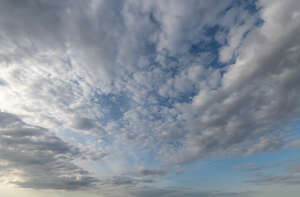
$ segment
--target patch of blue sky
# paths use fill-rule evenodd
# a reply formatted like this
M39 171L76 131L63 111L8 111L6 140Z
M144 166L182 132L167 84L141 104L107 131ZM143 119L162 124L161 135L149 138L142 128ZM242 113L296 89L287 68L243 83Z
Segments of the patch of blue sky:
M245 181L250 179L251 177L247 171L242 169L237 168L237 166L248 165L246 164L253 163L258 167L270 165L277 163L281 164L277 167L265 169L262 169L262 172L273 175L281 175L285 173L288 166L291 165L290 160L300 159L299 151L293 150L283 150L279 152L265 153L261 153L243 157L231 157L219 159L209 159L204 161L200 161L183 165L182 168L187 170L183 173L178 174L174 173L170 174L170 178L174 180L173 184L179 186L185 186L202 188L209 189L228 189L239 186L242 187L245 185Z
M167 97L161 96L156 93L155 92L155 97L158 101L160 106L162 106L166 107L171 108L177 103L187 103L191 102L194 96L197 95L198 91L198 90L195 85L191 85L194 86L188 91L182 92L178 92L176 97Z
M137 151L136 153L138 154L139 161L139 165L142 166L144 166L146 168L159 168L161 164L161 162L157 156L157 151L150 147L145 148L147 149L142 149Z
M193 97L197 95L198 93L198 89L194 86L193 85L192 91L181 93L179 93L178 97L177 97L174 99L172 101L173 105L175 103L190 103L192 101Z
M243 177L239 174L234 171L230 162L230 160L209 160L207 161L200 161L182 166L183 169L186 169L185 172L178 174L174 173L170 175L175 185L180 186L195 187L204 189L211 189L215 190L217 186L218 189L222 188L222 187L227 189L234 185L241 184ZM228 177L230 177L230 182L228 178Z
M130 102L131 102L128 97L124 94L114 94L110 93L108 94L99 94L95 95L92 99L92 102L99 105L101 109L104 114L104 117L103 117L98 120L105 124L110 121L113 120L119 120L128 109L130 109Z
M163 57L163 61L161 62L156 62L156 65L159 65L162 72L166 73L168 75L166 76L174 77L180 73L180 72L183 68L183 66L180 61L179 57L176 57L169 54L168 50L164 49L162 53Z
M256 0L238 0L240 1L235 1L239 4L246 10L250 13L253 14L258 13L256 12L260 11L261 7L258 7L257 4L258 1Z
M114 137L109 135L98 136L96 133L92 133L95 131L91 131L87 130L84 132L80 132L70 129L60 129L60 132L57 133L58 137L60 137L65 141L71 144L75 145L80 144L84 144L92 142L99 145L99 147L103 147L112 145L113 141L114 141ZM105 122L101 119L96 120L99 121L104 124L108 123L106 122ZM101 140L101 143L99 143L98 144L99 140ZM109 119L106 121L110 121Z
M77 132L70 129L63 129L58 132L57 135L61 138L68 143L75 145L88 143L91 142L95 142L99 141L100 138L102 142L101 145L102 146L103 146L111 144L111 139L110 141L107 137L103 137L99 138L99 136L93 135L88 135L84 133L80 132Z
M254 14L258 12L258 11L262 8L257 6L257 0L232 0L231 2L224 11L225 12L229 11L231 9L236 7L240 7L248 11L249 13Z
M211 26L205 26L203 32L204 30L205 39L201 40L197 43L192 44L189 50L189 53L195 56L201 55L201 53L209 53L211 57L209 62L204 62L204 65L208 67L218 68L226 66L226 64L219 62L219 51L220 49L223 45L218 42L215 38L216 35L219 31L226 32L226 29L219 25L215 25Z

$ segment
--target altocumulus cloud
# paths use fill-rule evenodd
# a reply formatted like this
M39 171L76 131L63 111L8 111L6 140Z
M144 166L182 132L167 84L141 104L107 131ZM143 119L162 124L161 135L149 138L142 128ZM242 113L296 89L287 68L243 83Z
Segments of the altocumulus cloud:
M136 196L151 194L159 196L176 196L171 190L155 189L158 178L166 176L178 166L216 154L225 155L248 155L264 152L275 152L297 143L285 137L287 133L283 128L287 123L299 117L300 97L300 0L259 0L255 1L237 0L226 1L218 0L207 1L197 0L186 1L174 0L157 1L117 0L104 1L56 0L49 1L43 0L2 0L0 6L0 95L1 163L1 177L7 183L29 188L53 189L78 189L91 187L132 186ZM109 171L102 180L75 163L84 157L101 159L103 171ZM233 193L213 193L181 191L184 196L237 196L245 194ZM259 180L265 182L279 180L278 176Z

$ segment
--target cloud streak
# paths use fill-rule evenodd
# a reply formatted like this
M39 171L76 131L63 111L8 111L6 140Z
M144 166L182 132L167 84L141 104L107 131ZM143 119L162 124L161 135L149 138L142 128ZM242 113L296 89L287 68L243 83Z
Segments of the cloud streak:
M1 179L8 184L12 184L27 188L44 189L59 189L74 190L92 187L97 181L97 179L90 176L88 172L73 164L72 161L77 157L81 157L83 153L79 149L68 144L63 141L46 129L31 125L25 123L15 115L1 112L0 115L1 135L0 140L1 144L0 149L1 175Z

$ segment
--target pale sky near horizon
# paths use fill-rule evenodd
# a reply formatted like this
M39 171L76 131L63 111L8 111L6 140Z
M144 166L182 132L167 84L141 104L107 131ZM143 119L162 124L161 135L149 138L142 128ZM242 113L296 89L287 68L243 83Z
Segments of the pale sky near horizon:
M0 196L11 197L153 197L293 197L300 193L300 24L300 0L294 0L79 0L0 0Z

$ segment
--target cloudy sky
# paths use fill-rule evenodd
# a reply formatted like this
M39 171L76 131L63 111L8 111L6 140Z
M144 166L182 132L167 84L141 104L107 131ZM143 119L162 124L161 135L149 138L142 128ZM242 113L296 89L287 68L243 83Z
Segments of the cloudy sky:
M0 0L0 194L9 197L178 197L293 197L299 195L300 186L300 0L110 0Z

